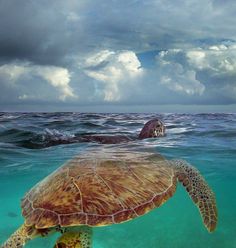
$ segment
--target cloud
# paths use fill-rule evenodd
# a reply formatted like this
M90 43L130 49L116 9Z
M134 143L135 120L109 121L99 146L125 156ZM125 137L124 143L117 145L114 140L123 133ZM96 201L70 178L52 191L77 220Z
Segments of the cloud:
M7 93L1 95L2 102L12 99L19 102L29 102L33 100L39 102L55 102L62 101L66 104L100 104L105 103L128 104L228 104L236 103L236 45L232 43L227 45L223 43L202 47L197 47L185 49L171 49L156 52L153 62L152 67L146 68L142 66L142 62L134 51L124 50L118 51L106 50L102 50L87 54L83 57L78 57L70 71L66 68L54 66L38 65L31 64L30 62L18 62L2 65L0 68L0 81L3 91Z
M207 69L212 71L213 72L221 74L226 73L232 73L235 71L236 67L236 45L234 44L226 46L227 45L221 44L220 45L216 45L207 47L207 49L198 48L191 50L186 53L186 55L190 64L195 68L199 70Z
M13 83L21 76L29 72L27 66L23 65L13 64L6 64L0 67L0 75L6 79Z
M141 67L141 64L134 52L130 51L120 51L116 52L107 50L103 50L90 56L86 58L82 66L84 68L84 72L91 78L96 79L97 90L101 84L102 87L100 91L96 93L104 95L104 100L109 102L121 100L122 96L122 91L124 88L129 88L129 86L134 84L134 80L135 80L143 75L144 71Z
M198 47L190 49L171 49L167 51L161 51L156 57L156 68L161 84L165 85L171 90L185 93L189 95L199 95L198 101L194 96L192 100L198 103L201 101L205 103L216 104L217 102L226 103L231 103L236 101L236 45L234 44L227 45L222 44L211 46L205 46L204 48Z
M119 0L109 1L101 0L98 4L91 0L74 1L74 0L52 2L48 3L44 0L35 1L25 1L20 3L16 0L2 0L0 8L1 19L0 28L0 54L4 62L16 59L30 61L36 64L47 64L64 67L72 62L74 57L96 51L108 49L112 51L129 50L136 52L141 52L149 50L160 50L195 46L201 44L215 43L223 40L236 40L234 15L236 8L234 1L225 1L223 5L221 1L198 1L194 0L176 1L151 0L147 1L131 1Z
M178 59L179 56L183 55L183 51L174 49L173 50L165 51L160 52L156 58L157 64L157 68L159 76L160 83L166 86L171 90L184 93L188 95L193 95L195 94L202 95L205 89L204 85L196 79L196 73L193 69L186 66L183 62L181 63Z
M70 81L70 74L68 70L64 68L52 66L47 66L33 65L29 63L12 63L8 64L0 66L0 78L2 83L6 87L10 85L14 85L14 88L12 90L21 92L25 88L24 80L29 81L32 85L30 86L35 86L30 94L27 94L24 92L17 97L21 100L37 98L42 99L44 98L44 94L40 95L36 93L39 86L34 83L37 82L37 78L40 78L40 81L45 81L58 91L57 98L63 101L67 98L75 97L73 90L69 85ZM48 90L47 86L45 89ZM28 87L27 91L30 89ZM49 94L47 93L45 97Z
M101 0L98 4L92 0L83 0L79 1L71 0L66 1L60 0L49 3L45 0L33 1L2 0L0 4L0 13L1 17L0 28L0 80L1 92L0 99L2 107L7 102L17 105L22 102L29 103L33 101L40 107L42 103L65 104L96 104L100 103L113 104L144 104L148 103L157 104L169 103L194 104L227 104L236 102L236 54L235 49L236 45L235 20L236 3L231 0L224 1L218 0L187 0L165 1L161 0L137 1L116 0L112 1Z
M66 98L75 97L73 90L70 86L69 84L70 80L70 74L67 69L53 66L33 66L32 71L33 74L41 76L41 77L47 81L54 87L58 89L61 93L59 97L59 99L63 100L63 102Z

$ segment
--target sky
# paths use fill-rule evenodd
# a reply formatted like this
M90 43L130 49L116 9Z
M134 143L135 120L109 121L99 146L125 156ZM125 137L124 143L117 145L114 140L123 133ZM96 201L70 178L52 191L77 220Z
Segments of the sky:
M46 111L111 112L235 112L236 108L236 2L232 0L118 0L66 0L47 1L43 0L0 0L0 111Z

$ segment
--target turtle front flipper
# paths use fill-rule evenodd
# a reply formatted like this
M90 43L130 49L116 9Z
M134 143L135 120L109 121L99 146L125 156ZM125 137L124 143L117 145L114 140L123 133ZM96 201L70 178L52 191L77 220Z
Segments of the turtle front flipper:
M76 231L67 231L57 240L55 245L54 248L92 248L92 230L89 228L84 228L84 231L83 229Z
M17 229L1 247L2 248L23 248L27 241L28 241L34 238L37 234L38 233L36 229L32 226L26 226L24 223L22 226Z
M186 189L194 202L198 206L204 223L209 232L211 232L215 230L217 223L217 210L215 196L213 192L205 180L201 175L199 171L183 160L171 160L171 163L175 165L176 173L178 179L183 185Z

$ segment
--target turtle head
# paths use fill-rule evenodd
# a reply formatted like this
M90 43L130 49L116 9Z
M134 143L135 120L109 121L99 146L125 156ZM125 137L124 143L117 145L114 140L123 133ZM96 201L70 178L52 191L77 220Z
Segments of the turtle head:
M165 135L165 127L163 122L158 119L153 119L149 121L148 121L144 126L141 131L139 135L139 139L152 138L157 137L161 137Z
M67 231L57 240L55 246L54 244L54 248L84 248L84 247L88 248L92 248L92 230L86 226L81 226L80 230L68 231Z

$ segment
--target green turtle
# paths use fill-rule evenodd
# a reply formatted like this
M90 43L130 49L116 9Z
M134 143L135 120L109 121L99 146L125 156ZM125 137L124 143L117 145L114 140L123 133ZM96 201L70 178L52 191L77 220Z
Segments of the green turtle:
M217 210L215 197L213 192L198 170L183 160L167 160L160 155L152 152L142 151L128 151L124 148L103 148L103 149L87 151L71 160L40 182L27 193L21 202L22 214L25 219L24 224L3 244L2 248L20 248L24 246L26 242L38 236L46 236L51 233L58 231L62 232L61 236L56 242L54 248L92 248L92 227L116 224L132 220L147 213L153 209L159 207L171 197L175 193L178 182L181 182L200 211L205 226L210 233L215 230L217 222Z
M164 136L165 134L165 127L164 123L160 120L156 118L152 119L145 123L138 136L117 135L89 135L85 135L75 138L76 141L76 139L81 142L94 142L106 144L114 144L126 142L139 139L155 138Z
M149 120L143 127L138 136L134 135L133 136L123 135L117 135L95 134L91 134L77 135L72 137L66 138L63 135L61 136L57 134L55 138L51 138L52 134L50 132L49 135L49 139L45 138L41 141L36 140L36 142L34 139L26 140L19 142L18 145L19 145L26 148L35 149L39 149L63 144L67 144L83 142L93 142L105 144L114 144L123 143L139 139L153 138L165 136L165 128L164 123L160 120L156 118L155 119Z

